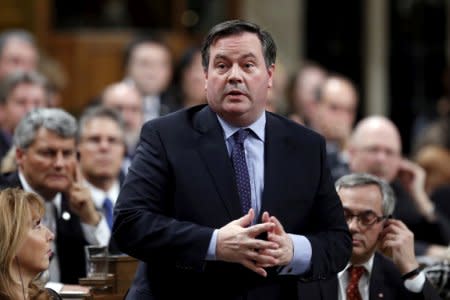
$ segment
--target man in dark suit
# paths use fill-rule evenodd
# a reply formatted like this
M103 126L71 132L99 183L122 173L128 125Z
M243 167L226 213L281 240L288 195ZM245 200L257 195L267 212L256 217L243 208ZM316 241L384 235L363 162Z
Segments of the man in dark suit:
M450 242L450 220L436 208L425 190L425 172L420 166L402 157L402 148L400 135L398 129L392 121L382 116L371 116L361 120L356 126L351 138L349 148L349 162L351 171L368 173L379 177L390 183L394 191L396 199L396 205L393 216L403 221L414 234L416 240L415 247L417 255L423 255L432 256L439 259L445 256L447 246Z
M81 116L79 121L78 140L79 164L83 179L83 183L89 191L91 198L94 203L97 210L103 213L108 224L107 228L100 237L99 245L110 245L109 253L118 253L114 242L110 243L113 212L113 208L119 194L121 184L123 183L124 176L121 169L125 151L125 127L124 122L119 113L115 110L102 106L88 108Z
M125 49L124 65L126 70L125 81L134 84L142 95L143 113L144 122L167 114L179 108L180 104L176 103L176 99L173 91L171 90L170 85L172 79L173 67L173 58L169 47L159 35L142 35L134 38Z
M100 226L107 226L106 222L100 213L98 213L89 197L89 190L85 189L75 174L76 162L76 143L77 123L73 117L61 109L38 109L27 114L25 118L21 120L15 131L13 140L16 148L16 158L18 166L18 172L10 174L7 178L11 186L21 187L26 191L34 192L40 195L45 201L46 212L42 222L55 234L54 244L52 245L55 255L51 261L49 269L51 281L66 283L78 283L79 278L85 276L85 269L84 246L90 243L97 244L98 234L102 230Z
M332 184L327 166L324 140L316 133L276 115L264 111L267 99L267 91L271 88L276 54L276 47L270 35L252 23L236 20L217 24L205 39L202 56L208 105L198 106L151 121L144 125L139 146L116 204L113 235L122 251L141 260L134 282L126 299L309 299L307 295L298 295L297 288L300 278L307 280L318 280L333 276L344 267L350 255L350 236L343 216L341 203Z
M394 192L386 182L372 175L361 173L354 173L340 178L336 183L336 187L344 208L344 212L352 237L353 246L352 255L347 267L336 276L321 283L321 289L313 299L343 300L348 299L382 299L386 300L409 299L439 299L437 293L420 270L414 254L414 237L411 231L401 221L389 218L395 208L395 201ZM380 249L386 256L376 251Z

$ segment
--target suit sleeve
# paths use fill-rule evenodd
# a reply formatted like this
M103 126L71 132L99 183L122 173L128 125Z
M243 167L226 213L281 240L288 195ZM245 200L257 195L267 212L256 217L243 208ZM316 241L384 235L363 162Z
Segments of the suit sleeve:
M352 249L351 236L344 218L342 205L334 187L326 159L325 142L321 140L320 152L321 162L320 161L321 175L320 182L318 186L312 211L312 216L311 220L316 224L310 233L305 235L311 243L312 251L311 267L309 271L302 279L307 281L312 280L325 279L334 276L345 267L350 258Z
M208 246L214 229L198 225L194 223L177 220L173 216L173 205L174 175L169 163L164 145L158 132L151 123L147 123L142 130L140 144L121 191L115 209L115 219L113 227L113 236L121 251L146 262L150 261L178 266L185 269L191 269L202 270Z

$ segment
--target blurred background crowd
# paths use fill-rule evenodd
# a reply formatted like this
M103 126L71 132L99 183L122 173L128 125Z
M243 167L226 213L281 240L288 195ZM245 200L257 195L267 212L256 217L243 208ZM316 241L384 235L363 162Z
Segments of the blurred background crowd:
M283 115L322 134L326 138L329 163L334 179L351 172L369 172L392 183L397 199L395 216L404 221L415 234L417 255L426 263L450 259L450 75L450 3L445 0L371 0L357 1L292 0L274 1L128 0L75 1L51 0L29 1L3 0L0 5L0 143L1 171L11 182L12 176L48 200L54 199L58 193L69 194L73 202L90 204L79 210L73 203L65 209L85 224L99 224L93 210L108 210L106 199L114 203L138 141L140 129L144 122L186 107L206 103L199 43L210 26L226 19L240 18L255 22L272 32L280 49L267 110ZM93 232L77 224L83 239L80 243L110 243L110 221L107 217L104 232ZM65 247L55 245L60 266L53 266L54 280L74 284L84 272L83 268L70 274L56 271L63 263ZM50 168L73 173L74 184L53 184L38 176ZM64 150L58 166L29 155L33 147L43 158L58 157L57 153L41 153L36 139ZM60 204L52 228L56 235L56 245L66 232L58 230L58 218L64 218L65 207ZM60 125L50 126L37 122L39 118L78 126L77 134L69 127L59 132ZM36 108L60 108L69 113L51 110L34 116L26 114ZM76 167L64 167L71 155L77 155ZM37 127L27 127L23 119ZM62 146L57 142L72 141Z

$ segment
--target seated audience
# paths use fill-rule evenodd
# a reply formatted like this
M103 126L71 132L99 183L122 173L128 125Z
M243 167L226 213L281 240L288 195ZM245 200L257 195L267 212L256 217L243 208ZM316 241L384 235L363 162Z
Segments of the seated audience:
M0 191L0 299L29 299L33 300L44 299L61 299L61 297L52 290L48 289L41 289L35 281L37 275L47 269L52 255L51 243L54 239L53 233L41 222L44 215L45 208L41 199L35 194L22 191L24 190L8 188Z
M386 182L373 175L359 173L347 175L339 179L335 185L343 205L345 217L352 237L353 247L350 261L344 269L335 277L325 281L321 286L323 299L383 299L387 300L410 299L440 299L436 292L420 269L414 253L414 238L413 234L402 221L390 218L395 206L395 197L391 188Z
M142 97L134 85L125 82L113 83L105 89L102 94L100 103L104 106L112 108L120 112L122 118L125 124L125 133L126 155L123 161L122 170L126 175L128 168L135 153L135 152L139 138L140 131L143 124L143 108Z
M24 30L18 29L2 32L0 35L0 80L3 80L6 76L19 70L24 71L34 71L37 69L40 55L34 38L32 34Z
M182 56L175 70L174 82L176 89L178 104L182 107L188 107L206 103L205 82L204 77L204 73L201 62L201 53L199 48L189 48Z
M356 116L358 101L358 94L355 86L349 79L339 75L334 75L327 78L320 87L318 91L317 101L315 105L315 113L310 122L310 127L324 136L326 142L327 158L331 173L334 181L344 175L349 173L347 146L352 130Z
M290 119L299 123L308 125L309 126L313 117L314 117L316 104L318 95L318 91L320 87L326 79L327 75L327 71L319 65L313 62L307 62L300 68L292 82L290 90L291 90L289 99L290 101Z
M41 196L45 201L46 212L43 218L43 223L55 233L55 238L52 242L52 248L54 255L49 268L51 282L78 283L78 279L85 276L85 265L84 246L90 244L99 244L99 239L108 228L103 216L96 209L89 196L89 192L84 186L76 172L76 142L77 122L71 115L60 109L37 109L27 114L25 118L21 120L14 133L14 144L16 148L16 159L19 171L7 175L9 185L22 188L26 191L34 192Z
M391 121L384 117L378 116L373 116L361 120L357 125L352 135L349 148L350 168L352 172L365 172L378 176L391 184L397 199L394 214L400 220L405 223L414 234L416 239L416 254L440 257L445 251L450 241L450 225L448 219L437 210L425 191L425 171L415 163L402 158L401 149L401 139L397 128Z
M178 108L175 100L169 88L172 78L173 69L172 55L170 50L161 37L156 36L139 36L132 40L125 50L124 64L126 69L125 80L134 84L140 92L143 97L144 121L150 120L166 114L173 111Z
M121 167L125 151L125 138L124 123L118 112L107 107L100 106L90 108L83 113L80 119L79 126L79 142L78 146L81 175L97 210L104 215L108 225L108 230L104 232L100 244L104 245L108 245L110 241L113 213L113 207L119 194L121 183L124 179L121 175ZM110 249L111 252L119 252L112 242Z
M12 137L15 128L19 122L26 114L28 112L36 108L47 106L47 100L46 79L38 73L18 71L10 74L1 81L0 82L0 114L2 117L2 121L0 124L0 159L6 155L12 144Z

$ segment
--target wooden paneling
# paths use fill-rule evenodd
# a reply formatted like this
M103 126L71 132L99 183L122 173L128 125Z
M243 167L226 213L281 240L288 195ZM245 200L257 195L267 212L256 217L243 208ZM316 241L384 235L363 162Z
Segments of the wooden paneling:
M62 94L63 97L62 106L73 113L77 114L82 111L86 104L100 93L106 85L119 80L123 77L122 59L123 53L123 49L130 39L131 34L128 32L90 32L69 33L71 32L53 34L49 42L47 51L51 54L51 56L60 62L68 74L68 84Z

